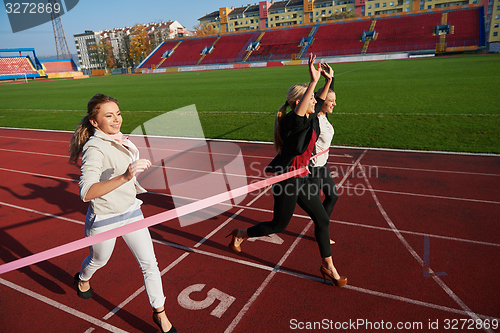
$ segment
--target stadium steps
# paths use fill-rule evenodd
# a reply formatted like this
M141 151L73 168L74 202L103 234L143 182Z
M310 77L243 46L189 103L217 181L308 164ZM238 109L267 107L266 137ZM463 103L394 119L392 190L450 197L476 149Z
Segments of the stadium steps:
M436 53L444 53L446 50L446 35L443 35L439 36L439 41L436 45ZM441 25L446 25L448 20L448 17L447 12L443 12L441 16Z
M201 55L201 58L197 61L195 65L199 65L204 58L205 58L206 54Z
M361 54L366 54L366 52L369 46L369 44L372 39L370 38L366 40L365 39L361 52ZM376 20L372 20L369 30L369 32L373 32L375 30L376 22L377 22ZM376 39L376 33L373 39Z
M208 54L203 54L199 60L197 61L195 65L199 65L203 60L206 56ZM217 42L221 37L222 36L218 36L216 40L211 44L211 47L215 47L215 45Z
M238 58L242 59L244 59L247 52L246 50L249 44L255 41L257 41L261 33L257 32L255 32L251 34L250 37L246 43L244 48L241 49L237 56ZM241 60L243 61L245 60Z
M157 68L159 68L161 65L167 58L163 57L162 56L161 60L156 67ZM172 49L171 51L174 52L177 47L183 42L181 41L179 41Z
M442 13L441 20L441 25L446 25L448 20L448 14L449 13L446 12Z
M252 54L253 50L250 51L249 50L243 59L242 62L246 62L250 56ZM262 38L264 36L265 32L262 32L259 36L255 41L255 42L259 42ZM258 47L257 48L258 50Z
M299 53L297 59L299 59L303 57L303 56L307 51L307 50L309 47L314 41L314 36L316 33L319 27L320 26L314 26L311 30L308 36L309 39L310 37L310 43L308 43L305 45L304 46Z

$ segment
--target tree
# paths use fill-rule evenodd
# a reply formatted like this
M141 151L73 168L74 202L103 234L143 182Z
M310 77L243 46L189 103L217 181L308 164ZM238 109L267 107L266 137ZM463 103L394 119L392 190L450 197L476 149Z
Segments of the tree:
M200 24L194 27L195 33L196 36L200 37L217 35L220 31L216 28L215 23L200 23Z
M114 62L113 49L110 42L106 38L102 37L101 39L97 40L95 44L88 45L88 51L89 55L93 60L93 62L97 64L99 68L105 69L114 66Z
M130 37L130 48L129 52L132 59L135 64L138 64L150 54L152 50L152 48L149 36L144 25L140 24L136 24L132 29Z

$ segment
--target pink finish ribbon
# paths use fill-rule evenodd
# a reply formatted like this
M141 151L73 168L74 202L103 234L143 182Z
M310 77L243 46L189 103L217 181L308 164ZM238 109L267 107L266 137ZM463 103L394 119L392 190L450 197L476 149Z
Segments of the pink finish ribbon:
M145 228L180 217L217 204L229 200L233 197L237 197L266 187L292 177L299 175L305 171L306 166L298 169L248 185L243 186L230 191L226 192L210 197L170 210L145 218L139 221L98 234L81 239L47 250L0 265L0 274L8 272L41 262L47 260L114 238ZM313 158L326 153L328 149L312 157Z

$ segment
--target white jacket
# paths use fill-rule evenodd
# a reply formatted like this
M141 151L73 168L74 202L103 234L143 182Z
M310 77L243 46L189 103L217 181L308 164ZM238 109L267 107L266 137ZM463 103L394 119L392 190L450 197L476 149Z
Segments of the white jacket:
M137 149L133 143L125 138L122 145L101 131L96 130L93 136L91 136L83 148L82 155L81 177L79 182L80 196L84 201L85 196L91 186L98 182L108 180L120 175L124 174L131 162L139 158L139 154ZM139 185L135 177L133 179L107 194L97 198L90 200L90 207L91 211L98 215L105 214L115 214L124 212L133 205L136 198L136 194L148 192ZM124 145L130 148L125 148Z

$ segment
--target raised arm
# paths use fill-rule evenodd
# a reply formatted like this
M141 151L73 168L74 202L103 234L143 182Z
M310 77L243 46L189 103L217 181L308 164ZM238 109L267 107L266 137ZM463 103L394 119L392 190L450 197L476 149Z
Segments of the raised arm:
M317 70L314 66L314 62L317 56L311 53L309 57L308 63L310 76L310 82L306 91L294 110L298 116L305 116L308 110L311 106L311 102L314 98L314 90L319 80L322 71L321 64L318 64Z
M321 63L322 71L322 75L325 79L325 84L321 93L318 97L323 100L325 100L328 94L328 90L334 85L332 85L334 78L334 72L332 68L327 64L325 63Z

